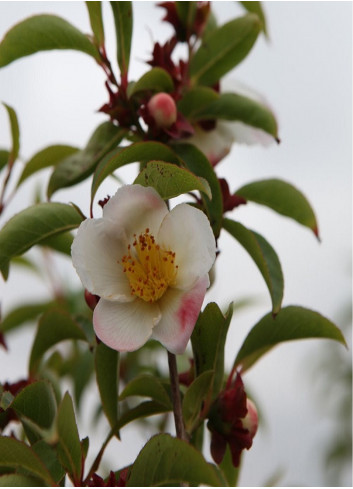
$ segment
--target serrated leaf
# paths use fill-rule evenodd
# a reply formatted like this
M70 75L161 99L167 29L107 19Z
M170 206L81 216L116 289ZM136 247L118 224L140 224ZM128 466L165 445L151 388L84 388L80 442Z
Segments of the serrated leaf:
M303 225L310 228L318 237L318 224L313 210L310 204L304 195L290 183L277 179L266 179L248 184L238 189L235 193L245 199L268 207L280 214L291 218Z
M83 331L77 323L64 311L57 308L54 308L45 312L39 321L38 328L31 352L29 363L29 371L32 378L36 374L43 356L50 347L64 340L73 339L86 341L86 337Z
M12 143L12 148L10 152L8 161L11 166L17 158L19 153L20 143L20 137L18 119L15 110L7 104L3 103L8 115L10 124ZM1 52L1 43L0 45L0 54ZM0 58L1 60L1 53Z
M118 64L122 74L122 76L126 76L128 71L130 57L133 23L133 19L132 2L128 1L121 2L115 1L110 2L113 12L116 33L117 45L117 54Z
M249 254L257 266L265 281L271 296L272 304L272 310L273 314L279 313L283 297L284 283L283 275L280 262L276 253L269 243L260 235L254 231L248 229L238 222L233 221L229 219L223 219L223 228L230 233L244 248Z
M118 149L111 152L104 158L102 160L97 167L93 179L91 191L91 204L100 185L105 179L107 177L117 169L127 164L138 162L146 162L158 159L168 162L177 164L179 163L179 159L175 153L167 146L158 142L137 142L123 149Z
M59 17L52 15L34 15L17 24L8 31L0 44L0 67L3 67L20 58L26 56L42 51L57 49L71 49L83 52L91 56L96 59L99 59L98 51L85 35L67 21Z
M334 323L316 312L299 306L289 306L282 309L274 318L272 314L265 315L252 329L246 338L235 359L235 366L241 366L243 371L247 370L262 356L279 343L286 341L313 338L322 338L331 339L339 342L346 346L345 340L341 332Z
M58 409L57 422L57 429L59 441L58 452L61 463L69 473L75 485L81 480L81 460L82 456L81 447L72 400L67 391Z
M194 121L212 119L220 119L232 121L239 121L256 128L261 129L271 135L278 141L278 131L277 122L274 115L270 109L259 102L245 96L234 93L222 93L207 104L201 105L197 108L195 107L189 119Z
M203 403L207 398L210 392L210 386L212 383L214 375L214 370L204 372L197 377L188 388L185 393L183 400L182 407L183 418L186 431L191 434L195 422L198 419Z
M246 57L254 44L261 29L261 23L256 15L251 14L233 20L217 28L207 36L191 60L190 65L190 73L192 84L201 84L210 86L218 82L220 78L232 69Z
M212 199L211 191L208 182L203 178L198 177L188 170L173 164L162 161L150 161L140 173L133 183L138 184L148 187L154 187L163 199L169 199L194 190L198 190L206 194L209 199Z
M43 169L57 164L64 159L79 151L78 148L66 145L52 145L40 151L33 156L26 164L17 184L17 187L21 185L25 180L35 173Z
M99 343L96 348L95 357L95 366L97 383L102 403L102 407L111 427L116 426L118 415L118 386L119 378L118 374L119 356L118 352L110 348L103 343Z
M262 25L262 29L267 38L269 36L268 35L265 16L262 6L262 2L260 1L240 1L240 4L249 12L253 13L257 15L261 21Z
M23 304L23 305L16 307L8 313L0 323L0 331L7 332L19 327L27 323L32 321L47 309L53 305L53 301L46 301L44 302Z
M0 467L4 467L14 469L24 469L35 476L46 482L47 485L52 486L56 485L48 470L34 451L26 444L14 438L1 436L0 439Z
M82 220L80 214L70 205L59 203L42 203L30 207L13 216L4 226L0 232L0 269L5 279L7 278L9 263L12 257L17 256L22 254L33 246L48 238L57 234L65 232L78 227Z
M54 192L60 189L69 187L82 181L93 173L100 160L111 150L119 144L126 134L126 129L118 128L110 122L104 122L94 131L85 148L61 161L56 167L50 178L47 191L48 198L51 198Z
M140 452L132 467L131 473L127 483L128 487L140 486L145 487L174 485L180 482L184 482L194 486L204 485L215 486L222 486L223 484L214 466L206 462L201 453L192 446L184 441L174 438L167 434L159 434L150 439Z
M214 169L205 155L197 148L191 144L185 143L183 144L177 144L173 145L173 149L177 155L181 158L189 170L193 172L194 174L207 180L211 190L212 196L212 200L210 199L203 193L201 195L203 201L216 239L220 233L223 215L223 202L220 184Z
M160 403L172 409L171 401L163 385L157 377L143 374L135 378L130 382L126 386L118 398L121 400L125 399L130 396L138 396L149 397L155 401Z
M209 303L204 310L199 316L192 334L191 339L195 362L195 368L197 377L204 372L214 370L213 380L210 384L209 389L212 400L218 395L222 388L224 373L224 352L226 337L232 316L233 310L232 303L224 316L216 303Z
M137 93L142 91L163 92L171 92L174 88L174 84L172 79L168 72L162 68L158 67L154 67L143 75L140 79L133 84L130 90L128 90L129 97L131 97Z
M90 24L95 38L97 42L98 47L104 46L104 31L102 15L102 2L98 1L86 1L85 3L88 10L90 20Z

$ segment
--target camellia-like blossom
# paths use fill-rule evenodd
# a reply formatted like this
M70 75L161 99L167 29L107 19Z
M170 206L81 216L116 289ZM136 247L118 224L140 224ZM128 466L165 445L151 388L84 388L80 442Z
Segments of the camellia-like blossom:
M158 340L172 353L183 353L195 325L209 282L208 273L215 259L215 239L208 220L204 213L187 204L179 204L169 212L165 202L153 188L136 185L127 185L120 188L104 207L102 218L85 220L81 224L72 246L73 263L84 286L90 293L101 297L93 312L93 323L96 334L108 346L119 351L133 351L141 347L150 338Z

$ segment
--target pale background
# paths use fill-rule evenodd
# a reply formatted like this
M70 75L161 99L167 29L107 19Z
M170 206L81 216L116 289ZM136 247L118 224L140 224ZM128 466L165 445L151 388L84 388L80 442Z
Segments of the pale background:
M316 210L322 242L318 243L310 231L255 204L234 211L234 216L246 225L264 235L278 252L285 276L285 305L298 304L320 312L340 325L342 311L351 301L351 268L352 46L352 6L350 2L265 2L270 39L268 43L261 35L249 57L228 76L229 81L239 81L264 94L278 116L281 144L269 148L237 146L219 168L219 175L227 177L233 190L253 180L275 177L289 181L304 192ZM271 476L280 475L279 485L320 486L324 484L322 451L335 430L335 420L330 417L326 404L338 402L335 386L327 386L327 397L322 403L317 394L317 385L323 383L330 373L323 368L315 371L316 359L327 351L328 342L311 340L281 345L260 361L244 378L244 382L259 404L264 421L251 450L245 454L240 484L244 486L263 486ZM78 52L40 53L18 61L0 70L0 99L15 108L19 117L21 132L21 156L25 162L36 152L50 144L59 143L83 146L91 133L105 117L95 111L106 101L103 75L90 57ZM218 261L217 282L207 298L224 306L250 296L259 301L251 308L235 313L229 335L226 360L229 367L248 330L270 309L270 301L263 279L247 254L225 234L219 244L223 251ZM171 32L170 26L158 23L164 13L151 2L134 2L135 25L130 76L135 79L148 69L144 62L149 56L153 40L162 42ZM53 13L63 17L85 32L91 32L84 3L77 2L0 2L0 38L15 23L34 13ZM10 351L7 355L0 349L0 380L16 380L26 374L29 346L32 340L32 330L24 329L8 338ZM47 293L47 286L13 269L9 281L0 289L4 314L25 298L35 298ZM132 462L148 436L148 432L138 433L129 426L122 431L124 444L113 443L110 451L113 469ZM53 200L72 200L88 213L89 186L82 184L72 189L58 192ZM23 186L23 192L13 202L1 222L31 202L35 178ZM242 13L242 9L234 2L215 2L214 9L220 23ZM114 59L114 34L110 9L108 3L104 7L109 55ZM0 147L8 147L10 139L5 111L0 109ZM61 279L79 285L68 259L60 269ZM114 183L108 182L100 189L99 196L114 192ZM119 173L129 183L135 174L129 169ZM343 476L344 485L351 485L351 475L349 469ZM98 426L97 440L106 434L106 425ZM83 421L80 425L81 438L89 434ZM94 394L87 394L85 401L89 411ZM332 351L344 347L331 343ZM44 172L45 183L49 173ZM346 355L349 364L350 350Z

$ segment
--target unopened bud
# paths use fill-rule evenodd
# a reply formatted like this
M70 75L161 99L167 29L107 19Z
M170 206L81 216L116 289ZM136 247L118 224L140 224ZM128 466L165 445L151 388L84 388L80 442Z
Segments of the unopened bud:
M94 310L100 298L100 297L91 293L86 289L85 288L84 296L87 304L90 309Z
M176 121L177 117L177 110L175 102L173 98L169 94L161 92L153 96L149 101L147 105L148 110L156 125L160 128L168 128L173 125Z
M258 423L258 415L257 410L255 405L251 400L247 398L247 403L246 405L248 410L247 415L243 418L241 419L243 427L243 428L248 430L252 439L254 437L257 431Z

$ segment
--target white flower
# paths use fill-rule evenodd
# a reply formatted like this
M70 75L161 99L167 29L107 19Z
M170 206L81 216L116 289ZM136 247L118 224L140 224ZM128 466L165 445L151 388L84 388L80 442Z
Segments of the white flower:
M83 284L88 291L101 297L94 310L93 323L96 334L108 346L119 351L135 351L151 338L158 340L172 353L183 353L194 327L209 283L208 273L215 259L215 239L208 220L204 213L187 204L181 204L169 211L164 201L153 188L136 185L128 185L119 189L104 207L102 219L85 219L80 226L72 246L72 261Z

